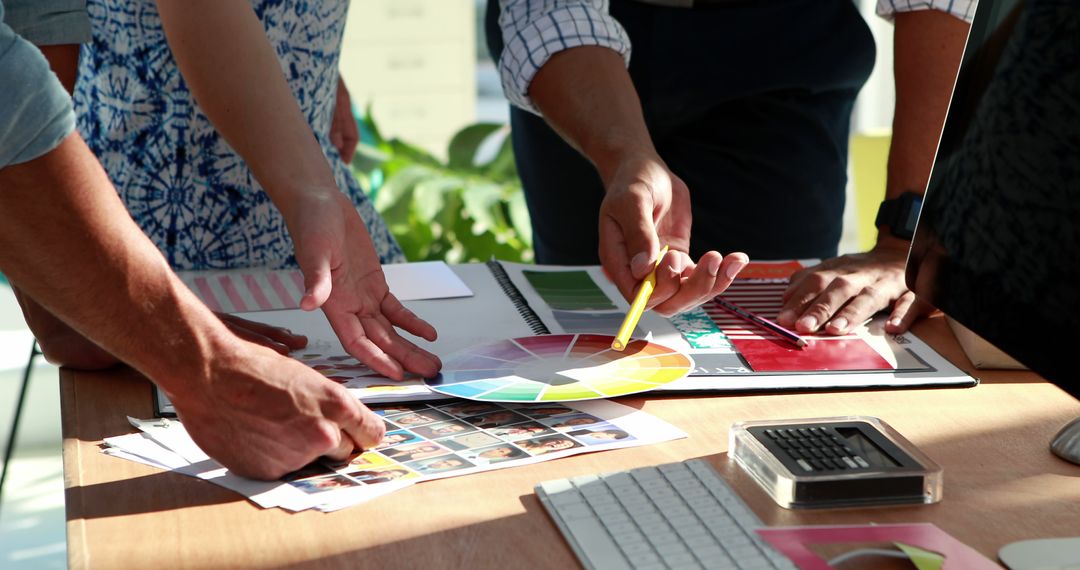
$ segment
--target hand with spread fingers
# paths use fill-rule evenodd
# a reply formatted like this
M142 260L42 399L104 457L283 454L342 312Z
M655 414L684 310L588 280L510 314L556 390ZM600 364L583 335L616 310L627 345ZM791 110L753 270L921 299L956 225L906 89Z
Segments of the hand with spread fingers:
M916 319L934 310L931 306L919 300L908 290L904 280L908 244L897 239L895 244L880 244L869 252L841 256L802 270L793 275L783 298L784 303L777 319L778 324L803 334L822 333L833 335L845 335L881 310L891 309L884 329L892 335L905 332Z
M297 260L305 277L305 291L300 307L305 310L322 309L346 351L381 374L400 381L407 371L426 377L434 376L441 367L440 359L398 334L396 326L428 341L435 341L437 334L433 327L406 308L389 290L371 239L363 222L346 196L332 189L324 193L312 192L290 231L295 237Z

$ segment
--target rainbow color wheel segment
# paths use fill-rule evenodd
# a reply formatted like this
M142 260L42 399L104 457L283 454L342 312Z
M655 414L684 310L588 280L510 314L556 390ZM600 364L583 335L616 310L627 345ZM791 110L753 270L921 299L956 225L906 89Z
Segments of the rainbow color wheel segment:
M651 390L687 376L695 365L690 357L673 349L643 340L632 340L623 352L611 350L612 336L589 334L560 334L516 338L498 341L470 348L447 359L441 373L434 378L425 380L429 388L440 393L473 400L500 402L552 402L585 400L621 396Z

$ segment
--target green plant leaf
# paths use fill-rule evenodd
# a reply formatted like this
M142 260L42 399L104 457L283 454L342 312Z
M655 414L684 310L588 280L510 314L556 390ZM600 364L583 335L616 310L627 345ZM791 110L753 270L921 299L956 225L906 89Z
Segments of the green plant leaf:
M489 136L503 127L503 125L492 123L479 123L464 128L454 135L448 146L448 168L469 171L475 168L475 158L479 148Z
M390 152L397 158L408 160L412 162L438 168L442 167L442 164L432 155L426 151L416 146L396 138L388 142Z
M446 195L459 190L463 181L454 177L448 178L441 177L441 173L433 171L431 176L418 182L415 187L413 198L415 210L420 220L429 222L435 220L439 213L443 211L446 205Z
M351 166L354 171L358 171L366 173L370 173L388 160L390 156L375 146L365 143L358 143L357 150L351 161Z
M371 186L373 203L410 260L444 260L450 263L488 260L491 256L514 261L531 261L531 227L514 162L510 137L506 136L494 158L485 164L473 165L476 153L487 137L498 136L499 125L475 125L465 128L455 136L448 164L443 164L428 152L400 139L383 139L376 126L369 107L361 125L371 133L352 164L356 176Z
M472 233L480 233L491 230L498 230L505 227L505 223L501 224L497 213L502 201L502 188L495 183L473 182L466 187L462 195L467 217L472 220Z
M413 188L420 182L430 176L430 169L424 166L414 165L405 168L396 173L393 177L388 177L381 188L374 205L377 211L386 216L388 212L400 203L408 204L411 199Z
M512 138L508 133L494 158L480 169L480 174L496 182L505 183L520 184L513 153Z
M370 102L366 107L363 115L358 122L361 138L364 142L368 142L364 137L370 137L370 143L374 146L380 146L386 143L374 119L373 108Z
M518 237L523 243L525 247L531 249L532 245L532 234L531 219L528 210L524 193L520 186L514 186L506 201L510 220L514 230Z

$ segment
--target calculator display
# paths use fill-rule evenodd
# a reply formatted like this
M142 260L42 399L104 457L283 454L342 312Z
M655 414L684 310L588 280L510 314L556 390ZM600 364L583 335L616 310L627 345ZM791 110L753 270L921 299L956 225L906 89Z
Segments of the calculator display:
M852 427L836 427L835 431L839 433L847 442L849 446L873 467L897 467L901 465L868 438L859 429Z

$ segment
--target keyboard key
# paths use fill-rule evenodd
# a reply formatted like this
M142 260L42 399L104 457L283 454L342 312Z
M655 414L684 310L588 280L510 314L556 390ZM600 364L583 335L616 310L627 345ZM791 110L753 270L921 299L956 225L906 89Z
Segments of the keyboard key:
M598 519L589 519L578 519L568 520L564 519L564 523L574 537L576 543L585 553L588 558L593 559L608 560L621 565L626 565L627 561L618 546Z
M592 519L596 518L592 510L586 504L572 504L561 507L560 513L566 520L581 519L585 518Z
M671 556L662 555L663 561L671 567L690 566L688 565L698 566L697 562L694 556L688 552L672 554Z
M608 525L608 530L613 536L616 542L625 553L629 549L636 548L639 546L643 547L648 551L652 551L651 545L647 544L647 540L645 536L635 528L621 530Z
M637 559L641 556L648 555L652 555L657 562L659 558L655 556L654 549L651 545L644 541L638 541L636 542L629 542L625 544L620 544L624 552L633 559Z
M696 459L682 462L595 476L583 476L537 485L537 492L542 502L587 568L735 568L746 570L773 568L794 569L793 565L759 539L754 531L762 523L706 460ZM848 466L842 459L832 459L833 464ZM858 466L852 455L847 460ZM784 439L778 431L776 442ZM800 437L796 431L787 435Z

